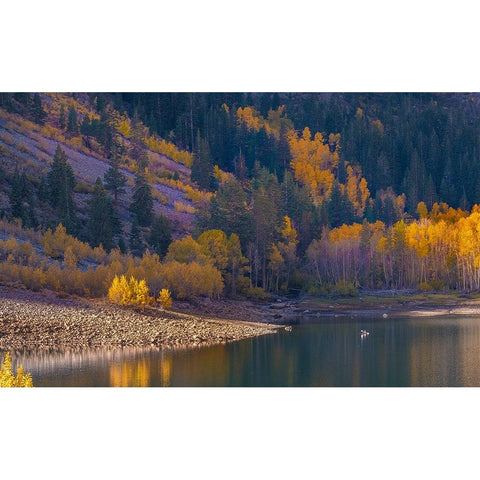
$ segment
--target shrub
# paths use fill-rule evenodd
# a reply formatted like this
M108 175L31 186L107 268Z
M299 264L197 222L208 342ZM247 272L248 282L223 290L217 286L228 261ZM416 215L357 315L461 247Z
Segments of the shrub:
M162 289L157 300L157 302L161 304L161 306L165 309L170 309L172 305L172 301L170 291L167 289Z
M349 283L337 283L334 287L331 294L344 297L357 297L358 295L358 291L354 286L353 284Z
M12 135L11 135L7 133L1 133L0 136L0 140L1 140L5 143L10 146L13 146L15 143L13 138Z
M9 352L6 352L4 360L2 366L0 370L0 387L33 387L33 382L32 378L30 374L24 372L23 367L20 365L17 369L16 376L13 371L11 362L11 358Z
M163 205L168 205L169 201L169 197L167 195L163 194L157 190L153 188L152 193L152 197L157 200L157 201Z
M19 151L23 153L30 153L30 150L22 143L18 143L16 146Z
M269 294L261 287L247 287L243 292L247 298L262 300L266 300L266 299L270 298L270 294Z
M433 289L430 283L428 282L422 282L418 284L418 290L423 293L432 291Z
M418 284L417 287L418 290L423 293L435 291L437 292L442 290L446 287L443 281L439 279L433 279L427 282L425 281Z
M88 194L92 193L92 189L86 182L82 181L79 181L74 188L74 192L84 194Z
M210 264L201 265L195 262L186 264L175 261L171 261L161 266L160 272L160 276L165 286L170 289L174 297L180 299L190 299L197 296L206 296L210 298L218 298L223 290L223 280L220 271Z
M174 204L174 210L180 212L184 213L188 213L192 214L195 213L195 208L191 206L179 201L175 201Z
M143 307L150 302L149 291L148 287L146 284L145 280L137 280L132 276L128 281L123 274L120 278L116 275L113 280L110 288L108 294L110 301L113 303L124 306L132 306L139 305Z

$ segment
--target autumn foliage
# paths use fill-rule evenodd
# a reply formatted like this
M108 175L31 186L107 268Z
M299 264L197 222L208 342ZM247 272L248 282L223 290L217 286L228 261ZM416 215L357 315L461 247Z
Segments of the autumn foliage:
M172 301L170 291L167 289L162 289L159 294L157 301L164 309L170 309L172 305Z
M115 276L114 278L108 292L109 299L114 303L123 306L141 306L143 307L150 303L149 290L145 280L137 280L132 276L127 280L124 274L119 277Z
M23 368L20 364L17 369L16 375L12 368L12 364L10 354L8 351L5 355L4 360L2 366L0 370L0 387L33 387L33 381L31 375L28 373L24 372Z

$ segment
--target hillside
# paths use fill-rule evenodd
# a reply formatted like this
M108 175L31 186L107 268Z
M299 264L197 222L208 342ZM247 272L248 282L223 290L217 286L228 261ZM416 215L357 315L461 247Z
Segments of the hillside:
M480 103L476 94L350 94L272 93L218 94L196 93L52 93L46 94L0 93L0 283L19 283L32 289L48 288L68 293L101 297L107 295L114 279L119 290L135 289L144 280L142 302L154 301L145 291L158 295L167 289L176 300L205 296L218 299L221 295L266 299L269 295L304 292L333 296L357 296L359 288L475 291L480 288Z
M24 170L34 183L46 174L58 144L64 150L73 169L78 186L75 196L81 218L85 218L88 193L98 177L102 178L109 167L109 161L98 146L93 144L84 135L70 136L58 126L58 115L61 105L67 106L74 105L78 111L78 120L80 124L85 115L95 116L95 112L87 103L86 96L78 95L74 99L64 94L41 94L42 103L47 113L44 125L38 125L19 113L10 113L0 107L0 165L7 175L12 175L15 169ZM190 184L190 168L146 147L146 152L150 165L155 166L152 172L159 172L160 176L152 176L152 187L155 213L167 216L171 222L176 236L181 236L192 231L193 225L193 203L181 186ZM125 228L125 232L129 230L131 220L128 208L134 181L134 172L127 167L130 159L125 155L121 169L127 179L126 194L120 197L118 206L120 216ZM0 210L8 211L9 184L4 182L0 189ZM40 224L48 224L51 219L51 213L42 206L36 211ZM117 138L128 148L130 141L116 131ZM174 175L178 175L178 183L180 187L169 181Z

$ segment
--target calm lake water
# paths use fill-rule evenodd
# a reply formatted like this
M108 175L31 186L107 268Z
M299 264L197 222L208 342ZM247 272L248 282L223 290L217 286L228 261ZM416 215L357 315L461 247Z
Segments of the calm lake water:
M374 320L329 319L295 326L291 332L282 331L278 333L226 345L179 351L167 351L136 349L111 350L55 353L13 353L14 365L20 363L32 374L35 386L480 386L480 317L449 316L447 317L393 318ZM363 339L359 336L362 328L371 334Z

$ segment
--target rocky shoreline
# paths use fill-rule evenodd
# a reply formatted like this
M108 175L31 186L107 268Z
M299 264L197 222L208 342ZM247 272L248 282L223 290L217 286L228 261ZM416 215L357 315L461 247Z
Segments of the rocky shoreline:
M163 348L187 348L231 342L260 335L274 333L279 327L273 325L208 317L149 308L143 311L113 306L104 300L94 301L77 298L60 298L51 292L34 292L17 289L0 288L0 350L41 349L56 350L66 348L91 348L137 346Z
M414 317L456 315L480 315L480 296L457 293L437 294L428 294L424 295L414 291L403 291L399 293L395 291L371 291L358 297L346 298L330 298L311 295L304 295L297 297L274 297L270 301L228 300L177 303L176 307L183 312L192 314L235 319L242 319L255 318L255 322L282 326L314 321L334 319L366 317L373 319L379 319L391 316L399 317L406 316Z

